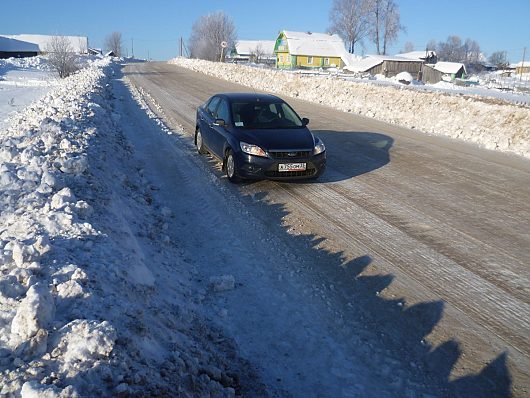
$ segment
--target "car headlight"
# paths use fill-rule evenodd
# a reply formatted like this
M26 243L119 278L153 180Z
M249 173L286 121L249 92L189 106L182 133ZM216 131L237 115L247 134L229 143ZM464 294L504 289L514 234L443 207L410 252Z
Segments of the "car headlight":
M317 139L317 141L315 145L314 152L313 150L314 155L317 155L325 151L326 149L324 144L321 140Z
M258 156L267 157L267 155L263 149L261 147L243 142L240 142L240 146L242 151L245 153L252 155Z

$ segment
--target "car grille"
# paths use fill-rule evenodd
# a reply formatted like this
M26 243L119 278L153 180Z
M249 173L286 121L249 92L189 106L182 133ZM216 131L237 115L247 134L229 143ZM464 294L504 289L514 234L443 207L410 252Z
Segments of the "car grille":
M311 156L312 155L312 151L269 151L270 156L275 159L293 159L306 158Z
M284 172L274 171L267 171L266 170L265 175L270 178L277 178L304 177L310 177L316 174L316 169L308 169L304 171L288 171Z

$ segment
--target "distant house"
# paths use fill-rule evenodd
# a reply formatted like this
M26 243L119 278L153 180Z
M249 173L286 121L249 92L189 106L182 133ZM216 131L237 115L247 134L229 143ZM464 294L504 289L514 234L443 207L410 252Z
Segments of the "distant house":
M0 58L19 57L26 57L35 56L39 54L48 52L51 42L55 36L49 35L35 35L22 34L18 35L0 35ZM88 38L84 36L59 36L67 39L73 51L79 54L86 54L88 51Z
M448 81L453 81L457 78L463 78L466 73L466 69L463 63L447 62L438 62L435 64L425 64L423 70L423 74L422 80L427 83L435 84L443 80Z
M343 69L347 72L360 73L367 73L372 75L376 75L380 74L386 77L393 77L402 72L409 72L414 78L419 78L423 63L425 62L420 59L406 58L397 56L375 55L370 55L352 62Z
M10 58L12 57L17 58L30 57L37 56L40 50L37 44L31 43L24 41L4 36L0 36L0 58Z
M526 73L530 73L530 61L522 61L516 64L515 65L515 70L516 74Z
M238 40L235 45L234 48L230 54L230 59L236 62L241 61L246 62L250 61L250 62L273 63L275 62L275 57L274 53L275 41L271 40ZM255 59L258 55L260 59Z
M276 67L285 69L302 68L310 69L319 68L344 67L347 54L343 41L338 35L333 34L305 32L281 31L275 43L274 50L276 57Z

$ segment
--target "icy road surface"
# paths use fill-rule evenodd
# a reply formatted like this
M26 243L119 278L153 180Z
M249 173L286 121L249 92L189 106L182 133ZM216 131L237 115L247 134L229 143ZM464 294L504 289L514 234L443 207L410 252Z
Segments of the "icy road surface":
M201 172L210 175L211 187L196 181L197 165L179 166L181 155L164 148L164 138L138 135L136 144L152 158L152 168L165 180L168 198L175 197L176 207L184 194L197 198L192 207L177 209L193 216L193 227L185 245L202 246L200 261L213 263L203 270L206 279L215 267L218 273L234 275L238 288L210 303L219 323L235 338L244 357L261 365L264 379L298 396L338 396L349 391L362 394L363 377L388 381L377 385L381 393L396 394L426 388L435 395L456 393L474 396L525 396L529 393L530 345L530 271L530 161L484 150L456 141L430 136L301 101L289 100L300 115L310 117L312 130L326 142L330 167L319 183L287 184L267 181L231 186L208 158L200 158ZM188 146L178 150L190 155L196 107L215 92L251 90L172 65L149 63L125 67L126 77L151 99L151 105L172 129L184 128L185 134L179 139ZM267 237L263 242L248 240L247 231L226 227L233 222L210 207L217 203L218 209L233 202L246 207L250 221L255 218ZM197 234L202 224L209 234ZM278 251L270 251L278 240ZM256 264L248 264L248 255Z

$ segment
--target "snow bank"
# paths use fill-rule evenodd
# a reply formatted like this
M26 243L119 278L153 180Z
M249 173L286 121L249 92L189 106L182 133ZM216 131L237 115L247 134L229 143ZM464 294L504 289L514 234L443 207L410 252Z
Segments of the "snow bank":
M47 61L45 57L39 56L34 57L20 58L14 58L0 59L0 69L2 68L9 67L25 69L33 69L47 71L51 71L52 69L51 65Z
M63 80L43 97L9 118L8 128L0 131L0 396L17 397L170 396L201 396L234 397L239 380L233 372L236 355L233 348L192 309L194 301L188 282L191 278L179 264L178 247L164 234L171 211L156 206L153 191L121 130L119 104L129 92L120 92L118 100L113 89L118 66L107 59L88 60L86 68ZM146 115L138 106L139 120ZM207 373L212 365L219 371Z
M59 285L57 278L65 260L65 248L58 243L69 240L90 241L99 233L83 219L87 212L87 203L77 199L72 187L79 188L87 168L86 149L95 132L89 118L97 113L100 106L93 101L93 92L100 88L108 61L93 62L85 69L63 81L40 100L35 102L22 112L11 116L7 129L0 132L0 331L0 395L20 394L24 396L75 396L75 386L62 386L56 382L62 374L76 367L90 368L104 357L108 359L116 340L116 329L106 323L103 328L97 320L80 320L71 312L57 309L67 298L74 301L89 289L81 286L75 278L85 272L76 266L70 278ZM46 68L39 57L11 62L15 67ZM71 247L69 257L79 259L80 255ZM88 330L74 325L89 325ZM70 364L75 358L75 367ZM50 378L53 369L55 376Z
M336 109L369 117L436 135L442 135L471 142L488 149L512 152L530 159L530 107L513 105L499 100L490 100L474 96L449 95L437 92L428 92L408 89L404 87L384 86L347 81L331 76L309 76L302 74L289 73L279 70L262 70L241 65L216 63L206 61L175 58L169 62L186 68L268 92L272 92L326 105Z

